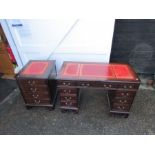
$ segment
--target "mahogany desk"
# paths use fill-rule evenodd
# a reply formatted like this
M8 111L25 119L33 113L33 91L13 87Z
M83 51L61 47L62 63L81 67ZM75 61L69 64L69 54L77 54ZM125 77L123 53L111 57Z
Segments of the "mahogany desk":
M64 62L64 63L59 73L57 78L58 82L58 86L60 99L60 107L62 111L70 109L76 111L74 112L78 112L79 108L79 101L78 103L79 95L79 89L82 88L91 88L107 90L108 101L110 106L110 112L112 113L125 114L127 117L129 114L129 112L135 96L140 84L140 80L136 74L130 66L125 64L114 64L94 63L72 62Z

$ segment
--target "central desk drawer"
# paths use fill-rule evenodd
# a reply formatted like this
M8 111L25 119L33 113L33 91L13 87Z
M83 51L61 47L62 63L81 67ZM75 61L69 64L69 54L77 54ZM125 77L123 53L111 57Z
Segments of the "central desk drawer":
M58 85L63 86L75 86L77 84L73 81L58 81Z

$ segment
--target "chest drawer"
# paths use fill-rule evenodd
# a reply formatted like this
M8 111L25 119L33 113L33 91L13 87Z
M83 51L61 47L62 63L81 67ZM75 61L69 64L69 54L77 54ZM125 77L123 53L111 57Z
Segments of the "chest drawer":
M50 98L50 96L49 92L44 93L46 92L42 92L36 93L38 92L33 93L29 93L25 92L26 93L23 93L24 98L31 99L46 99Z
M48 83L48 81L47 80L43 80L31 79L20 79L19 81L20 85L25 86L34 86L43 85L47 85Z
M33 93L38 92L36 93L43 92L49 92L49 87L47 85L37 86L26 86L20 85L21 88L23 92L29 92Z
M43 100L37 99L25 99L25 103L28 104L50 104L51 102L51 100L49 99L41 99Z

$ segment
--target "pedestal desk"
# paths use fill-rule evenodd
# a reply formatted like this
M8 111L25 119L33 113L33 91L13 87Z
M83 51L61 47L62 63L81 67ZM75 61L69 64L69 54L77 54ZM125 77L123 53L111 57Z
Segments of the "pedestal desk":
M33 61L29 61L27 65L20 71L16 77L17 81L18 84L25 102L25 104L28 109L33 106L47 106L51 111L54 107L57 92L56 85L56 72L55 61L50 60L46 61L38 60L31 60Z
M140 84L140 80L134 71L129 65L125 64L117 64L112 63L108 64L100 63L92 63L86 62L88 63L78 62L64 62L60 71L57 77L58 86L60 99L60 107L62 111L70 109L76 111L74 112L78 112L79 108L79 94L81 88L90 88L107 90L107 95L111 113L124 114L128 116L129 112L135 96Z

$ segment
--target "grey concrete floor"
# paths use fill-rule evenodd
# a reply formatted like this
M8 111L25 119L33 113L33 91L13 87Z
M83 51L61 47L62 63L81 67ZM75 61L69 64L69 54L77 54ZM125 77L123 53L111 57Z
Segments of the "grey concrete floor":
M7 97L0 106L0 134L34 134L32 135L41 134L54 134L58 135L67 134L96 134L94 135L103 134L113 135L128 134L145 134L155 134L155 94L154 96L155 91L151 89L143 89L141 88L138 92L134 101L131 111L130 115L127 119L121 116L113 116L109 115L109 108L106 97L105 91L97 90L82 90L81 97L81 106L79 114L75 114L71 112L65 113L61 113L59 107L58 102L54 111L50 111L45 108L41 108L37 107L30 110L27 110L24 105L24 102L22 98L18 89L14 90L12 94Z

